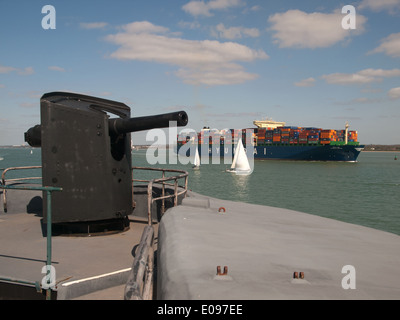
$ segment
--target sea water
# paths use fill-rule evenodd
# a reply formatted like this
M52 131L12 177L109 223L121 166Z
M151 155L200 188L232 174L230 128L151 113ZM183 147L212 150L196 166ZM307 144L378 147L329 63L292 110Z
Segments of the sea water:
M290 209L382 230L400 235L400 155L393 152L362 152L356 163L338 162L280 161L276 160L255 160L253 173L247 176L239 176L225 171L230 167L221 160L219 164L202 164L199 170L193 170L191 164L182 165L178 160L176 164L170 164L168 158L165 163L148 164L147 150L137 150L132 153L132 166L165 168L185 170L189 172L188 188L195 192L216 198ZM18 148L0 148L0 168L40 165L40 149ZM150 171L140 171L134 170L134 178L139 179L161 178L161 174ZM21 176L21 173L10 172L9 177ZM169 150L159 151L168 154Z

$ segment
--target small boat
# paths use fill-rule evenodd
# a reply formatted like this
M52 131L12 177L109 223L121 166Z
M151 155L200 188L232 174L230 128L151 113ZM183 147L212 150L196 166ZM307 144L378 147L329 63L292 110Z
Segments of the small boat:
M196 148L196 151L193 165L193 169L199 169L201 161L200 158L198 150L198 148Z
M235 173L238 175L249 175L252 171L245 151L243 145L242 140L240 139L237 145L234 155L233 163L232 164L230 170L226 170L229 172Z

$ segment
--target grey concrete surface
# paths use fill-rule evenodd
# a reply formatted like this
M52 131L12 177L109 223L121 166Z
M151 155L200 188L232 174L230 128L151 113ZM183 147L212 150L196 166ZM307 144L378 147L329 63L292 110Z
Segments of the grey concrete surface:
M191 193L189 198L184 199L183 205L169 210L164 216L159 226L158 269L158 299L400 299L400 237L394 234L290 210L214 199ZM228 267L228 276L216 276L217 266ZM294 272L303 273L305 279L293 279ZM342 269L347 265L354 266L354 271L350 272ZM355 283L355 289L344 289L345 285ZM224 207L227 212L218 212L220 207Z
M400 299L400 237L394 234L285 209L220 200L203 196L190 192L188 197L182 201L182 205L168 210L161 220L157 238L157 294L159 299L215 299L219 300L276 299ZM123 290L145 223L132 220L128 231L100 237L53 237L52 263L56 271L58 299L123 299ZM27 193L17 197L10 193L9 212L0 214L0 276L31 281L40 281L45 275L40 272L46 261L46 239L43 235L40 213L30 201L37 195ZM342 272L342 268L349 265L354 266L356 289L343 289L342 282L350 274ZM217 275L217 266L228 268L227 275ZM294 272L304 273L304 279L293 279Z
M57 286L57 299L75 299L81 296L87 299L88 295L125 284L132 265L136 249L147 221L138 221L132 216L129 230L119 233L100 236L60 236L52 237L52 265L55 269ZM42 224L42 217L39 211L29 209L28 205L34 197L40 196L40 191L36 194L31 191L20 191L10 190L8 194L9 209L7 213L1 212L0 217L0 278L14 279L41 283L44 276L41 269L46 265L47 249L47 240L44 234ZM106 299L117 299L108 292L102 296Z

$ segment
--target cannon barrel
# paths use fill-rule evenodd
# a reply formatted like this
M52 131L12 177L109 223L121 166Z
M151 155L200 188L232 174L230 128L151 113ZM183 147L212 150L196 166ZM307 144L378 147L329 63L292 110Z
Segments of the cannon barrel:
M188 121L188 114L184 111L178 111L180 112L175 112L157 115L122 119L123 118L111 119L108 120L109 127L109 131L110 135L117 135L127 133L153 129L158 128L163 128L168 127L171 121L176 121L176 126L183 126L187 125ZM35 147L41 147L41 125L37 125L25 131L25 140L30 146Z
M140 117L131 118L125 119L119 118L115 119L111 119L108 121L109 125L109 130L110 134L120 134L139 131L148 130L156 128L163 128L168 127L170 123L175 121L177 126L186 126L188 122L188 114L184 111L178 111L180 112L175 112L157 115Z

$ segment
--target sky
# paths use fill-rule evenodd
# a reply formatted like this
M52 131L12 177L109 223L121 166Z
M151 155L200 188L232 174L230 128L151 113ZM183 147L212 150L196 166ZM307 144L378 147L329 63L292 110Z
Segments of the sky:
M252 128L254 120L269 118L292 126L315 127L327 129L344 129L346 121L350 124L350 130L358 130L358 139L363 144L400 144L400 0L319 1L309 0L262 1L258 0L157 0L75 1L0 0L0 145L24 144L24 131L40 122L40 98L43 94L54 91L74 92L122 102L129 106L134 117L185 110L189 117L188 127L198 132L204 126L220 129L229 128ZM133 135L134 144L145 144L143 135ZM346 6L352 6L353 10L341 10Z

